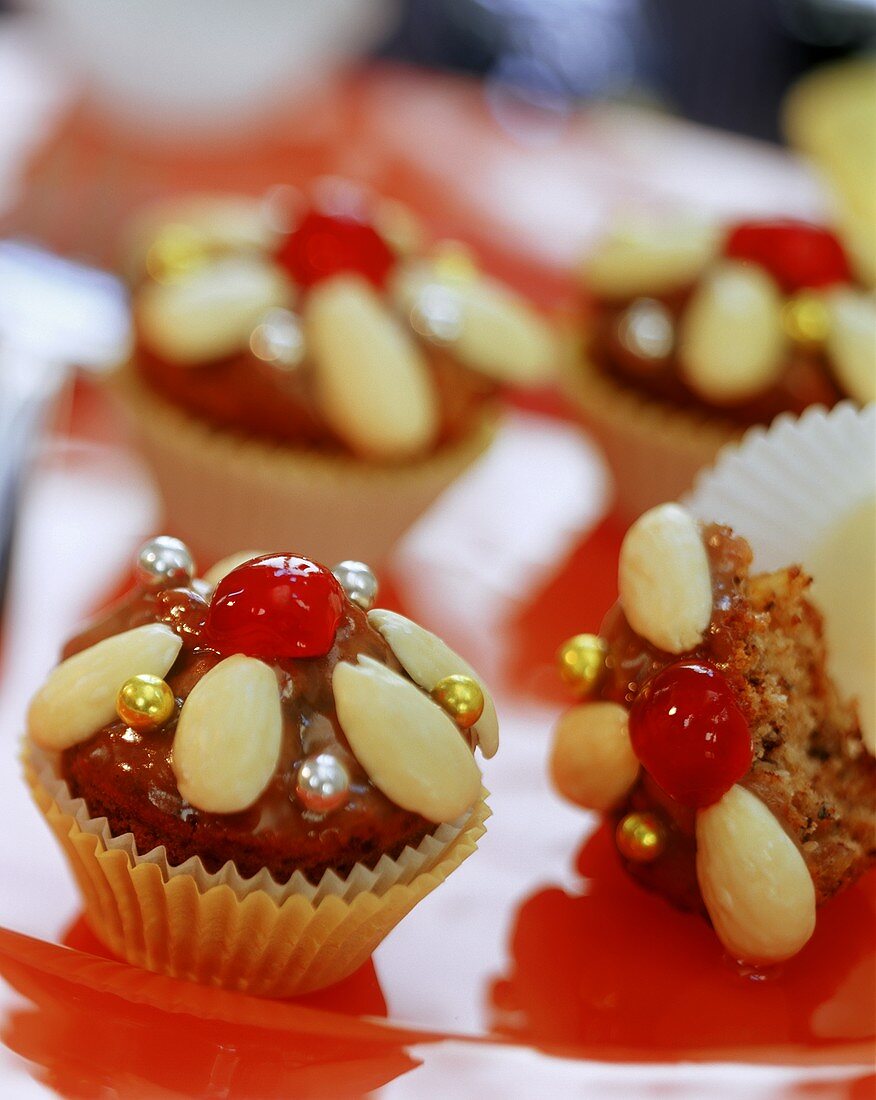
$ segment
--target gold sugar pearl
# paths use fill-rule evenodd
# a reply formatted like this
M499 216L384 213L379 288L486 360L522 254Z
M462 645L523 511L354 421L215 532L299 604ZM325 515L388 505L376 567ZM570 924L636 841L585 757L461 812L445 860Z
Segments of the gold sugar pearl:
M145 674L137 674L125 681L118 693L116 704L117 715L126 725L139 732L144 732L159 728L167 722L175 711L176 703L172 690L164 680L156 676Z
M607 648L606 643L596 635L584 633L569 638L557 651L557 661L562 679L582 697L592 695L604 677Z
M196 229L183 223L164 225L148 249L145 264L149 275L159 283L170 283L176 281L207 262L208 254L202 234Z
M803 291L788 299L782 310L782 323L787 336L796 343L806 345L815 345L823 343L828 337L830 329L830 312L823 297L810 291Z
M652 862L661 856L666 847L666 830L659 818L654 814L646 812L632 812L621 819L616 830L616 845L621 855L628 860L641 863Z
M460 674L453 674L440 679L431 692L432 697L453 719L463 729L470 729L482 715L485 701L483 692L479 684L471 677Z

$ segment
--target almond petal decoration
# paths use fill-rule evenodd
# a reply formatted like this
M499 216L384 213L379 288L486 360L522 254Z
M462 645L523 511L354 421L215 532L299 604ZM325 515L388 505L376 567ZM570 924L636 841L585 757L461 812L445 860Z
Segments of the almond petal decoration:
M393 802L434 822L451 822L476 801L480 790L482 776L458 728L440 707L408 681L378 662L360 655L358 666L343 662L336 664L332 681L339 722L353 752L373 783Z
M375 609L368 613L369 624L381 634L408 675L427 692L431 692L439 681L445 677L459 673L472 677L480 686L484 697L484 710L478 722L471 729L485 758L494 757L499 745L499 727L495 705L489 692L480 678L468 664L438 637L400 614L384 609Z
M239 566L257 557L261 556L266 552L257 550L241 551L227 556L214 564L211 568L206 571L201 579L211 588L215 588L223 578Z
M782 323L782 297L774 281L760 268L733 261L725 261L711 270L695 291L681 319L678 344L681 369L688 384L705 399L719 404L738 402L765 390L776 381L783 368L786 341Z
M132 231L128 236L128 266L135 273L142 269L149 249L165 233L180 228L206 252L266 252L273 248L278 234L266 212L266 205L263 199L240 195L201 194L169 200L149 207L135 220Z
M623 298L664 293L693 282L715 253L718 241L718 232L715 226L701 222L640 218L630 218L617 224L609 236L603 239L582 266L582 279L586 287L599 296L610 298Z
M627 796L639 773L639 763L633 750L628 731L628 714L624 707L612 702L591 702L570 708L560 719L556 728L550 762L550 771L555 785L563 796L584 808L605 812L617 805Z
M699 644L710 622L712 610L712 588L708 558L697 523L691 515L678 504L668 503L651 509L636 520L625 536L621 547L618 570L619 601L631 626L652 644L670 653L679 654Z
M240 255L214 260L167 284L155 282L146 283L140 288L135 305L137 325L144 344L165 359L183 366L199 366L247 348L252 330L264 313L271 308L288 305L292 295L291 285L281 271L268 260Z
M413 327L419 331L422 323L415 316L431 286L439 285L442 298L442 309L453 314L442 318L448 324L455 319L451 342L454 354L469 367L497 381L515 384L534 384L549 378L557 356L557 348L551 328L523 299L497 281L480 276L460 282L442 278L430 264L417 264L406 269L395 283L394 294L402 309L411 314Z
M54 669L30 704L27 721L29 735L39 744L48 749L62 750L88 739L104 726L116 719L116 698L122 684L134 675L143 674L164 678L173 665L182 645L182 639L167 626L153 622L105 639L65 660Z
M814 885L802 855L768 808L754 795L736 784L717 803L699 812L696 819L697 873L702 895L718 937L732 955L750 962L775 963L793 956L805 945L815 928L816 906Z
M174 739L172 764L180 792L187 801L201 810L217 813L239 812L251 806L266 788L276 769L281 749L282 716L278 684L273 670L257 659L237 654L225 659L215 666L196 684L183 705Z
M419 350L366 281L355 276L337 276L319 283L308 295L304 317L308 346L314 361L320 408L332 428L357 454L381 460L400 460L424 453L435 441L439 426L438 400L428 368Z
M862 404L876 401L876 302L871 295L848 288L835 290L828 298L831 325L826 345L837 378L849 395Z
M460 359L468 366L500 382L531 385L548 379L556 360L557 351L551 327L518 296L497 282L486 278L479 278L459 288L462 310L462 325L454 347Z

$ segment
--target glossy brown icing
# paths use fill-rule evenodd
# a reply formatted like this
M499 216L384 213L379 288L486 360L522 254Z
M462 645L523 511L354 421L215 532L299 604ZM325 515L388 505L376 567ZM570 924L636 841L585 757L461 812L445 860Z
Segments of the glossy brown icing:
M372 867L384 852L395 857L407 843L415 846L435 825L392 804L372 783L351 752L337 719L331 685L332 670L339 661L355 661L359 654L367 655L400 672L401 668L381 636L368 625L365 614L348 600L331 649L324 657L274 661L280 689L283 718L282 754L272 781L253 806L244 812L226 815L206 813L187 803L179 793L171 762L176 716L160 731L137 733L116 720L61 755L60 769L74 796L84 798L93 817L106 816L113 834L133 833L141 853L163 844L173 866L197 854L209 871L216 871L230 859L246 878L266 867L280 883L299 869L315 883L329 867L346 875L358 861ZM206 603L191 590L176 590L158 592L138 591L125 598L102 619L72 639L63 652L66 657L121 631L153 621L165 622L183 638L183 649L166 679L181 704L201 677L222 659L206 644L201 633ZM352 779L346 805L326 815L305 809L295 796L296 771L305 757L325 750L342 761Z
M141 345L137 350L133 364L143 379L167 400L212 425L278 443L336 454L351 453L320 415L315 392L312 365L305 360L296 370L277 368L246 352L212 363L186 367L162 359ZM497 384L460 364L447 352L437 347L422 346L435 383L440 413L440 425L436 447L455 443L470 432L483 408L498 392Z
M640 358L623 343L620 323L632 300L597 301L588 316L587 356L597 368L616 381L632 387L648 397L671 406L691 409L743 426L768 423L781 412L788 411L798 416L809 405L820 404L831 407L846 396L832 375L830 363L823 351L790 345L783 371L776 384L750 400L719 406L705 400L685 384L675 350L661 360ZM688 287L672 294L650 296L666 308L676 328L694 287Z

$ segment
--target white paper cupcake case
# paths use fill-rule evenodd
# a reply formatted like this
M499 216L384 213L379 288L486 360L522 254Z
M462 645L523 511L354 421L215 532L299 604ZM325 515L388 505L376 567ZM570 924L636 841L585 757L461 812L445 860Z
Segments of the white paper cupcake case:
M728 524L751 544L757 570L773 570L795 562L807 566L811 555L828 530L876 492L876 404L862 409L845 401L828 411L820 407L809 408L799 419L786 414L777 418L769 428L751 428L739 443L723 448L713 468L701 473L684 502L700 520Z

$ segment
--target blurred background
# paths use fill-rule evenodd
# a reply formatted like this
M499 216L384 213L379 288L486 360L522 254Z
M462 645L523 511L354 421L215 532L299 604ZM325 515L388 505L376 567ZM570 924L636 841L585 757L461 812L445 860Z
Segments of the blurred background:
M814 67L869 50L876 37L876 4L871 0L741 0L731 3L666 0L258 0L254 3L158 0L2 0L0 13L0 213L7 225L70 251L106 259L109 239L130 207L168 190L205 185L252 190L277 180L337 169L417 199L446 229L467 230L509 252L524 250L551 264L567 262L595 228L592 207L631 189L641 201L651 188L688 200L696 188L703 203L727 202L719 170L717 198L702 184L712 162L704 148L705 167L692 181L679 130L661 130L656 118L669 117L777 144L783 142L782 103L790 85ZM741 208L774 204L770 189L741 180L735 202ZM624 175L610 170L631 143L643 147L659 133L658 145ZM597 125L608 105L620 112L608 135ZM789 214L814 203L792 186ZM424 181L440 181L438 205ZM465 196L470 178L483 200ZM643 132L634 126L644 115L651 120ZM527 151L524 168L512 149Z

